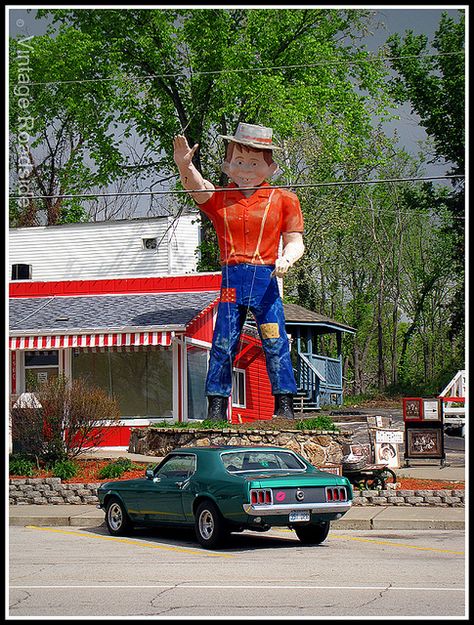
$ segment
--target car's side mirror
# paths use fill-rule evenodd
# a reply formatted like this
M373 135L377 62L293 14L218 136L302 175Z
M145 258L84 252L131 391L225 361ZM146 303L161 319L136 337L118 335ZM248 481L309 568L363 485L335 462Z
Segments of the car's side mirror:
M146 479L153 479L154 477L154 472L153 468L149 467L145 469L145 475Z

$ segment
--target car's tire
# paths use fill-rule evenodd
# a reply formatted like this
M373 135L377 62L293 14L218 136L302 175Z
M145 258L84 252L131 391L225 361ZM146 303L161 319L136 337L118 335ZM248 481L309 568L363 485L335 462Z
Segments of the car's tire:
M221 514L216 505L211 500L206 500L198 504L195 514L195 530L197 539L201 546L210 549L215 549L221 546L230 533Z
M330 521L324 521L319 523L313 523L309 525L299 526L294 526L293 528L299 539L304 544L313 545L322 543L327 538L330 527Z
M123 503L116 497L113 497L108 500L106 507L106 514L105 518L108 531L113 536L122 536L130 533L133 528L132 523L127 513Z

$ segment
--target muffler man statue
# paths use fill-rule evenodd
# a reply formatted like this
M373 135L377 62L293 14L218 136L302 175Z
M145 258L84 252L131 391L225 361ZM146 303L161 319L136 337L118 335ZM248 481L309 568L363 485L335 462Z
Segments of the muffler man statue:
M272 143L273 129L240 122L234 136L220 136L229 142L222 168L232 182L222 190L203 178L191 161L198 144L191 148L183 134L174 137L174 159L178 167L182 184L213 224L217 234L222 268L221 291L206 383L206 394L208 398L208 419L225 420L232 387L232 368L248 309L252 312L256 320L266 359L266 365L275 401L274 417L293 418L293 397L297 391L292 365L282 303L276 277L282 277L304 252L303 235L303 218L298 197L286 189L271 188L267 181L279 168L273 159L273 152L282 149ZM283 243L281 257L278 253L281 238Z

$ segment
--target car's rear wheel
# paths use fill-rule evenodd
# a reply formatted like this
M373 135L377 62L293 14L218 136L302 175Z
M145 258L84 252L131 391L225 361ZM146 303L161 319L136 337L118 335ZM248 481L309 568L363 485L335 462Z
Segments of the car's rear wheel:
M114 536L121 536L129 533L132 529L132 524L130 519L123 504L119 499L114 497L107 502L106 509L106 523L109 533Z
M217 507L211 500L200 502L196 510L195 517L195 530L198 541L204 548L214 549L222 545L229 532L223 519Z
M326 522L314 523L303 526L294 526L293 528L299 539L304 544L320 544L327 538L330 527L330 521L324 521Z

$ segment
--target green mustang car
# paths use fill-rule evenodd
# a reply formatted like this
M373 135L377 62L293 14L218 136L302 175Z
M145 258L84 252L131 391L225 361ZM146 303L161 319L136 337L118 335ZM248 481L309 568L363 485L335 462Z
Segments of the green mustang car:
M144 478L103 483L98 489L99 507L105 510L108 532L114 536L127 534L134 526L154 526L159 525L194 526L199 543L206 548L216 548L222 545L229 533L246 530L265 531L271 528L284 526L294 529L299 539L305 544L319 544L327 538L331 520L341 518L351 507L353 495L349 479L319 470L298 454L281 447L254 447L218 446L181 448L171 451L155 468L147 467Z

